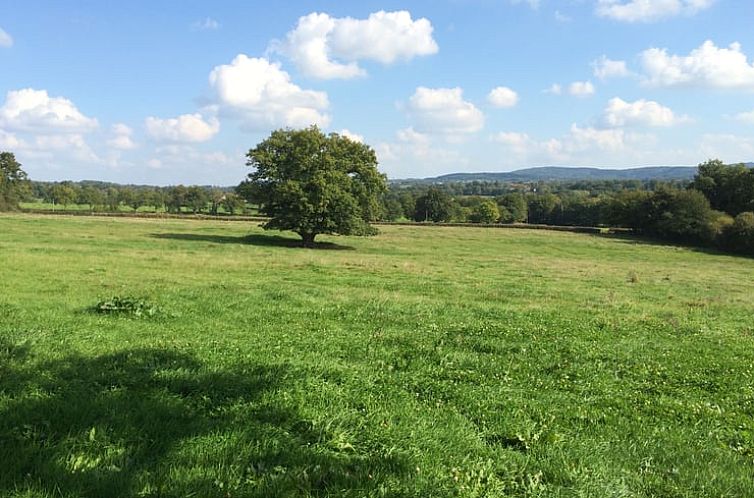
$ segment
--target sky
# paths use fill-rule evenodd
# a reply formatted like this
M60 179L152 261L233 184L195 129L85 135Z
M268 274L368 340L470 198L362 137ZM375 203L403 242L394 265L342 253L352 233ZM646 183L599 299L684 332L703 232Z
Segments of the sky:
M184 184L236 185L249 173L244 154L276 129L318 125L323 131L341 133L375 148L381 170L391 178L419 178L454 172L504 171L550 165L619 168L656 165L695 165L713 157L728 162L754 161L754 4L751 0L504 0L322 1L318 0L256 1L194 1L0 0L0 150L13 151L32 180L98 180L155 185Z

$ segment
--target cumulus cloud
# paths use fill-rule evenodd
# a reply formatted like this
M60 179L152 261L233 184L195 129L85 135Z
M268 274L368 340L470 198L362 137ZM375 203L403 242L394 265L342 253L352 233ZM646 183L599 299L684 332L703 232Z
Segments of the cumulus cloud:
M588 161L593 164L595 157L620 157L622 161L625 155L631 153L640 145L644 146L653 141L653 137L629 132L623 129L617 128L607 129L573 124L567 133L559 138L555 138L544 140L536 140L525 133L513 132L503 132L493 136L493 140L503 145L514 160L537 163L581 161Z
M5 103L0 108L0 126L8 130L25 131L39 133L79 133L89 131L97 127L97 120L86 116L80 112L70 100L62 97L50 97L46 90L27 89L7 91Z
M672 110L654 101L650 101L642 99L630 103L616 97L610 100L604 111L602 119L603 124L607 127L645 126L658 127L668 127L689 121L689 118L685 116L676 116Z
M498 86L489 92L488 97L488 101L494 106L500 108L505 108L514 107L518 102L519 98L517 93L513 90L507 87Z
M136 143L132 140L133 131L131 128L124 124L119 123L112 126L111 133L111 138L106 142L109 147L120 150L130 150L137 147Z
M345 137L355 142L362 143L364 142L364 137L361 135L354 133L347 129L344 129L339 132L340 135Z
M28 147L27 144L21 139L14 134L5 131L0 128L0 149L10 149L14 150Z
M409 115L414 121L419 132L445 135L449 138L476 132L482 129L484 122L484 117L481 111L471 103L463 99L463 92L461 88L434 88L418 87L410 99L407 108Z
M581 82L577 81L570 84L568 88L568 93L573 96L580 97L587 97L593 95L595 92L595 88L591 82L587 81Z
M369 60L388 65L398 60L409 60L415 57L438 53L438 47L432 35L433 28L429 20L424 18L413 20L409 11L379 12L370 14L367 19L335 18L323 13L312 13L299 19L296 28L287 34L285 40L273 42L269 48L290 58L301 72L310 77L322 79L351 78L365 75L366 71L357 64L361 60Z
M72 133L67 134L46 134L34 136L31 141L24 143L25 147L21 147L20 150L23 156L45 161L58 163L59 161L72 160L79 162L92 163L102 162L100 158L91 148L82 134Z
M591 63L594 72L594 76L602 80L610 78L617 78L630 76L632 74L628 69L625 61L619 60L611 60L604 55Z
M694 86L712 88L754 90L754 63L749 63L746 55L742 52L740 43L733 43L727 48L719 48L712 41L707 40L699 47L693 50L687 56L669 55L666 49L651 48L642 52L640 56L645 76L645 84L652 86L664 87L683 86Z
M289 74L281 69L279 63L272 63L264 58L252 58L240 53L230 64L215 67L210 74L209 81L216 96L220 111L239 117L243 120L245 127L256 130L279 126L302 127L314 124L326 127L331 119L325 112L329 106L327 94L323 92L303 89L291 82Z
M597 15L624 22L653 22L680 15L693 15L712 6L715 0L598 0L596 7Z
M379 143L374 147L382 169L392 178L420 177L456 171L460 168L468 167L470 163L468 156L460 153L454 148L450 148L433 142L433 137L427 134L416 131L413 126L397 131L395 141Z
M10 34L9 34L1 28L0 29L0 48L8 48L12 47L14 42L13 39Z
M426 134L421 133L416 131L413 127L409 127L404 129L399 130L396 134L398 141L402 143L412 144L416 146L428 147L432 139Z
M200 113L182 115L175 118L163 119L152 117L145 118L145 127L148 134L154 139L158 141L181 143L196 143L208 141L218 133L220 128L220 124L216 117L212 117L205 119Z

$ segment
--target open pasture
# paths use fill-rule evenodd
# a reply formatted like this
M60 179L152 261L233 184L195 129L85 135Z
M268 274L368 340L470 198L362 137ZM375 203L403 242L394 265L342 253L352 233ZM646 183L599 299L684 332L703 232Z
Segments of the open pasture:
M262 231L251 223L0 215L0 496L29 497L461 496L624 497L754 497L754 260L605 236L542 231L468 228L384 227L376 238L325 237L315 250L298 249L295 237ZM154 314L97 314L95 305L114 296L139 298Z

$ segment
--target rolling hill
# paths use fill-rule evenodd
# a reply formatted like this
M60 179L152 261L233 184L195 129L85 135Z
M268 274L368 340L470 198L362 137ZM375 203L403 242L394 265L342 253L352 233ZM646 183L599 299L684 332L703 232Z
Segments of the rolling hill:
M606 169L590 167L578 167L548 166L522 169L510 172L453 173L430 178L414 180L420 182L433 182L438 183L480 181L500 181L521 182L544 181L610 180L691 180L697 171L697 166L667 166L641 167L626 169ZM749 167L754 167L754 163L745 163Z

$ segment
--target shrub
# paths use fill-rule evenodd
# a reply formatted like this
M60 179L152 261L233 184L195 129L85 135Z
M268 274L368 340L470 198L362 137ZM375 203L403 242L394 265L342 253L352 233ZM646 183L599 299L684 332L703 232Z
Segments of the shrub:
M726 227L722 236L724 248L731 251L750 255L754 255L754 213L750 212L743 212L736 216L732 224Z

